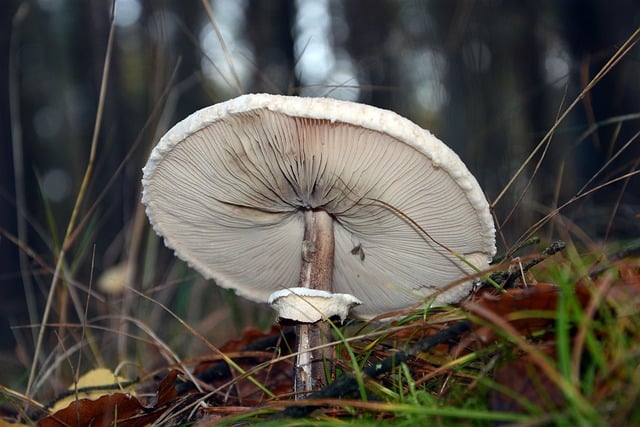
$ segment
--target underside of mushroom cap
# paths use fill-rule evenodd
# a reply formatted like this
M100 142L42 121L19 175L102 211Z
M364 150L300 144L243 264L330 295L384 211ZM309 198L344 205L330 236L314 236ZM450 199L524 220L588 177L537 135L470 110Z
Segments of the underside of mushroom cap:
M322 98L301 98L259 94L247 95L200 110L173 127L155 147L143 172L143 203L156 232L164 237L166 245L205 276L251 299L265 303L272 292L297 285L300 269L304 209L324 209L334 218L335 244L333 292L354 295L364 303L353 311L365 318L412 305L421 299L435 296L434 304L458 301L468 293L469 284L454 287L436 295L443 287L473 271L459 256L478 269L486 268L495 251L495 229L484 194L459 157L433 135L395 113L361 104Z

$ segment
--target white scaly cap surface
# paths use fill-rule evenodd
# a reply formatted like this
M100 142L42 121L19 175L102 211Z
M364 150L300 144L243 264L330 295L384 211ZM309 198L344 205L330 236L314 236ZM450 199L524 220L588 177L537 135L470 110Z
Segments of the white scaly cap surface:
M445 245L479 269L485 269L495 252L495 229L485 196L476 181L456 154L428 131L392 112L361 104L324 98L306 98L256 94L246 95L199 110L170 129L156 146L143 170L143 202L155 231L164 237L165 244L206 277L253 300L265 303L273 291L297 286L299 279L304 208L323 209L334 217L335 246L333 292L353 295L363 302L353 310L357 316L368 317L409 306L425 298L435 297L430 303L445 304L458 301L468 294L470 283L442 291L447 285L473 271L441 246ZM411 221L426 231L428 236L419 231Z

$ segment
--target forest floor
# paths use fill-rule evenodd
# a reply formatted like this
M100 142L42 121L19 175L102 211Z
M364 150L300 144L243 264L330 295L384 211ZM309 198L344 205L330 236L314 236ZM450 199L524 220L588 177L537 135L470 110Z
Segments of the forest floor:
M248 328L242 336L188 363L160 365L149 378L126 379L103 368L87 372L67 393L59 393L52 402L36 402L4 387L0 427L12 421L45 426L87 425L98 426L195 425L238 425L258 423L266 425L328 425L389 423L393 425L577 425L628 426L640 424L640 290L640 258L637 247L608 254L580 254L558 241L539 253L511 257L496 265L474 294L458 306L409 313L391 322L349 322L335 329L335 368L328 375L328 385L303 399L295 399L291 393L295 339L290 327L276 325L268 332Z
M198 316L214 292L210 283L188 276L184 263L166 264L156 239L146 255L131 258L145 280L127 299L109 299L84 283L75 283L75 270L81 263L94 276L95 232L102 220L96 206L109 203L104 194L115 181L109 178L96 196L87 190L99 163L96 157L112 48L113 24L106 54L89 160L63 236L56 232L58 222L45 196L39 205L48 223L40 237L52 247L48 259L0 228L1 236L16 246L28 261L18 274L39 279L31 325L13 330L28 336L10 356L22 370L15 381L0 386L0 427L11 425L66 426L173 426L248 425L283 426L396 425L640 426L640 245L637 239L602 247L586 238L593 245L574 245L569 236L590 234L579 229L566 233L568 242L542 242L518 248L494 262L470 297L456 306L411 310L368 322L354 321L334 325L333 361L327 364L326 385L300 400L292 393L295 335L287 325L246 329L218 347L198 331L207 322L221 328L220 316L234 317L234 310L204 313L205 320L197 325L190 315ZM611 155L589 182L563 205L556 200L545 208L545 218L524 234L529 237L571 204L615 183L624 184L620 194L630 190L640 161L635 157L609 177L607 167L637 142L638 134L625 141L611 141ZM491 205L495 205L527 167L535 169L517 200L521 202L543 162L552 136L575 106L589 100L589 92L640 41L638 29L574 98ZM129 256L149 241L143 209L138 205L129 225L117 235ZM638 119L637 111L631 115L593 124L574 145L578 145L601 125L617 125ZM118 177L143 137L139 137L111 178ZM181 311L163 304L169 300L188 307ZM159 101L148 122L154 122L164 100ZM623 197L611 208L610 227ZM635 205L631 205L631 222L640 220ZM186 340L199 341L199 350L184 345ZM37 304L47 296L43 311ZM562 167L557 186L562 185ZM140 135L149 131L145 123ZM203 289L191 284L199 280Z

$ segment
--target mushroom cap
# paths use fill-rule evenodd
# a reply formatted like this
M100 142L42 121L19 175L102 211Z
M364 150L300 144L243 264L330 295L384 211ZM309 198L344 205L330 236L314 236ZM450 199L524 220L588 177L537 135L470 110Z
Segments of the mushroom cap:
M346 318L351 308L362 303L359 299L350 294L333 293L326 291L301 287L295 287L286 289L279 290L271 294L268 300L268 304L278 312L279 317L305 323L314 323L324 318L328 319L337 315L342 322Z
M471 282L453 287L446 286L474 271L452 251L480 270L486 268L495 251L495 228L485 196L477 182L457 155L429 132L393 112L358 103L322 98L305 98L252 93L199 110L169 129L153 150L143 172L143 202L155 232L164 237L165 244L207 278L250 299L265 303L274 291L299 285L305 209L324 209L334 218L335 250L332 292L352 294L363 302L353 313L366 318L411 306L428 297L430 305L457 302L469 293Z

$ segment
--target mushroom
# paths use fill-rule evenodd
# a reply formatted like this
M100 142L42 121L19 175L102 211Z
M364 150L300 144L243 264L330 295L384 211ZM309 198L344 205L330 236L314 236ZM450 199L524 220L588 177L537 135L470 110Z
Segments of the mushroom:
M354 306L362 303L359 299L349 294L333 293L326 291L316 289L299 287L280 290L275 292L269 297L268 304L277 311L280 318L289 319L298 322L311 324L327 318L338 317L342 323L347 316L350 309Z
M495 230L488 203L476 180L455 153L432 134L393 112L357 103L324 98L304 98L252 93L199 110L170 129L154 148L143 171L143 202L155 232L164 237L165 244L204 276L254 301L271 302L283 318L304 311L298 333L299 352L296 367L295 392L307 393L324 383L321 359L329 354L312 350L329 338L329 318L335 315L342 320L351 307L354 315L365 318L408 307L422 300L431 305L441 305L459 301L469 293L472 281L453 287L447 285L487 266L495 252Z

